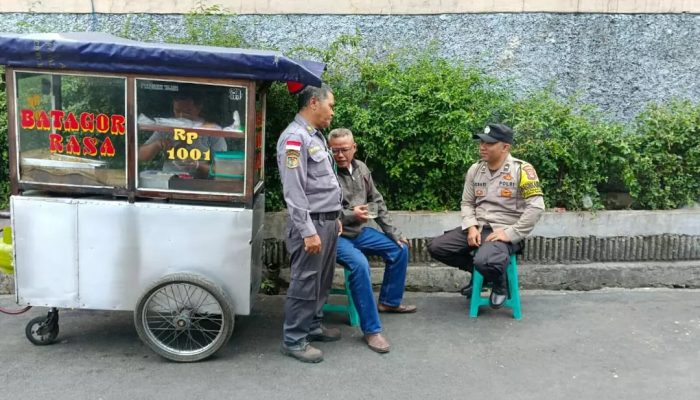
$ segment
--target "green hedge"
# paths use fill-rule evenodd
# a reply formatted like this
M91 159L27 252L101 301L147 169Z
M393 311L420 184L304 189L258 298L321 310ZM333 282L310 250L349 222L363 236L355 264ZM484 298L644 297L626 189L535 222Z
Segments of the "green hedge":
M621 124L610 123L601 120L595 110L588 107L580 108L574 99L559 99L548 92L540 92L514 103L504 122L513 127L516 133L516 142L512 151L513 155L534 164L542 183L547 205L572 209L592 208L597 209L602 208L598 187L617 175L631 154L629 143L629 135ZM587 205L585 198L590 199Z
M635 124L635 132L630 141L633 151L634 157L629 164L629 170L626 182L635 201L634 207L645 209L666 209L684 206L700 199L700 104L677 100L664 105L654 104L648 106L637 118Z
M333 127L347 127L355 132L359 148L357 156L371 166L377 184L384 193L390 208L408 210L457 210L465 171L478 157L476 145L471 136L488 122L499 121L513 126L517 132L512 154L535 165L543 184L547 206L571 209L603 209L599 188L617 186L629 190L634 198L632 208L663 209L682 207L700 199L698 175L698 137L700 105L679 101L651 106L641 114L635 123L628 125L607 121L600 111L573 98L561 99L547 90L517 99L503 82L497 81L481 70L431 57L434 52L405 50L380 57L359 50L359 37L343 36L325 51L301 50L327 61L328 69L325 79L333 86L337 104ZM274 141L294 113L277 105L274 110L287 118L268 122L268 142ZM268 210L283 208L278 181L272 181L269 192Z

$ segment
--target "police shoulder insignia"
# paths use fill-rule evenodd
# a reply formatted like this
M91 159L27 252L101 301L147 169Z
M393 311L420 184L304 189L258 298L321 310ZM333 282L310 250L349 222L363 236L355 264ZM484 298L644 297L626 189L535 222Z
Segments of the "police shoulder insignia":
M531 164L523 164L522 168L525 173L530 180L538 180L537 174Z
M314 154L322 149L321 148L320 146L312 146L314 147L310 147L308 151L309 153L310 154Z
M531 197L543 195L542 189L536 173L533 167L529 164L523 164L521 168L520 175L520 184L519 186L522 197L526 199Z

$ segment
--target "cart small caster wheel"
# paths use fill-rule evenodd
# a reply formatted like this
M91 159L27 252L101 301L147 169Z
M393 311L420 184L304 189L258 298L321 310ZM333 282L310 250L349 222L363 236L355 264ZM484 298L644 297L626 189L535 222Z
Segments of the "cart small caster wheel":
M37 317L31 320L30 320L25 329L25 333L28 340L35 345L42 346L54 343L59 333L59 327L58 323L49 323L47 317Z

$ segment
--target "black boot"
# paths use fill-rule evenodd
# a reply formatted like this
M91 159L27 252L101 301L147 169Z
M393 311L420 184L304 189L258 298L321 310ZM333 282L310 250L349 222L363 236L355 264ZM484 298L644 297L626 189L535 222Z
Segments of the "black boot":
M470 277L469 281L467 285L460 289L460 293L468 298L471 298L473 285L473 272L470 276Z
M502 307L508 297L508 291L507 276L504 270L501 276L494 280L490 297L489 296L490 306L495 309L498 309Z

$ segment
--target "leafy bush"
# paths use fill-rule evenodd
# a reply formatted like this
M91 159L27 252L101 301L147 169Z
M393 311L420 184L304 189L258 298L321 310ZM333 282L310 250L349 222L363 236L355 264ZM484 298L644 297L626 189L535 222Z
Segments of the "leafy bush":
M440 59L429 58L427 53L408 65L396 59L361 65L359 81L345 85L337 84L337 116L333 125L347 127L357 134L361 157L365 157L392 208L409 210L424 209L453 209L459 200L466 170L479 157L471 134L483 127L486 122L494 120L508 102L508 95L495 81L480 70L465 67Z
M281 183L276 158L276 143L281 133L293 119L296 113L297 106L296 97L290 95L287 91L286 85L281 83L273 83L269 90L267 97L266 115L265 166L265 190L266 210L271 211L276 211L281 210L284 206Z
M204 1L196 2L195 8L185 16L183 36L170 35L166 37L166 42L177 43L194 44L238 48L247 46L238 27L234 24L230 23L229 18L232 14L228 13L225 9L218 5L207 5Z
M700 104L693 104L688 101L675 100L665 105L654 104L649 106L637 117L635 125L636 134L631 139L631 144L636 158L630 163L630 173L626 181L635 200L634 207L645 209L666 209L682 207L700 199Z
M535 167L542 182L547 205L572 209L592 208L597 209L602 208L598 187L601 183L606 183L611 176L624 169L631 152L622 125L601 121L597 112L588 106L578 110L574 99L562 100L545 91L530 96L514 103L512 110L504 122L513 127L516 133L513 155L529 162ZM586 197L590 198L591 204L583 204Z

